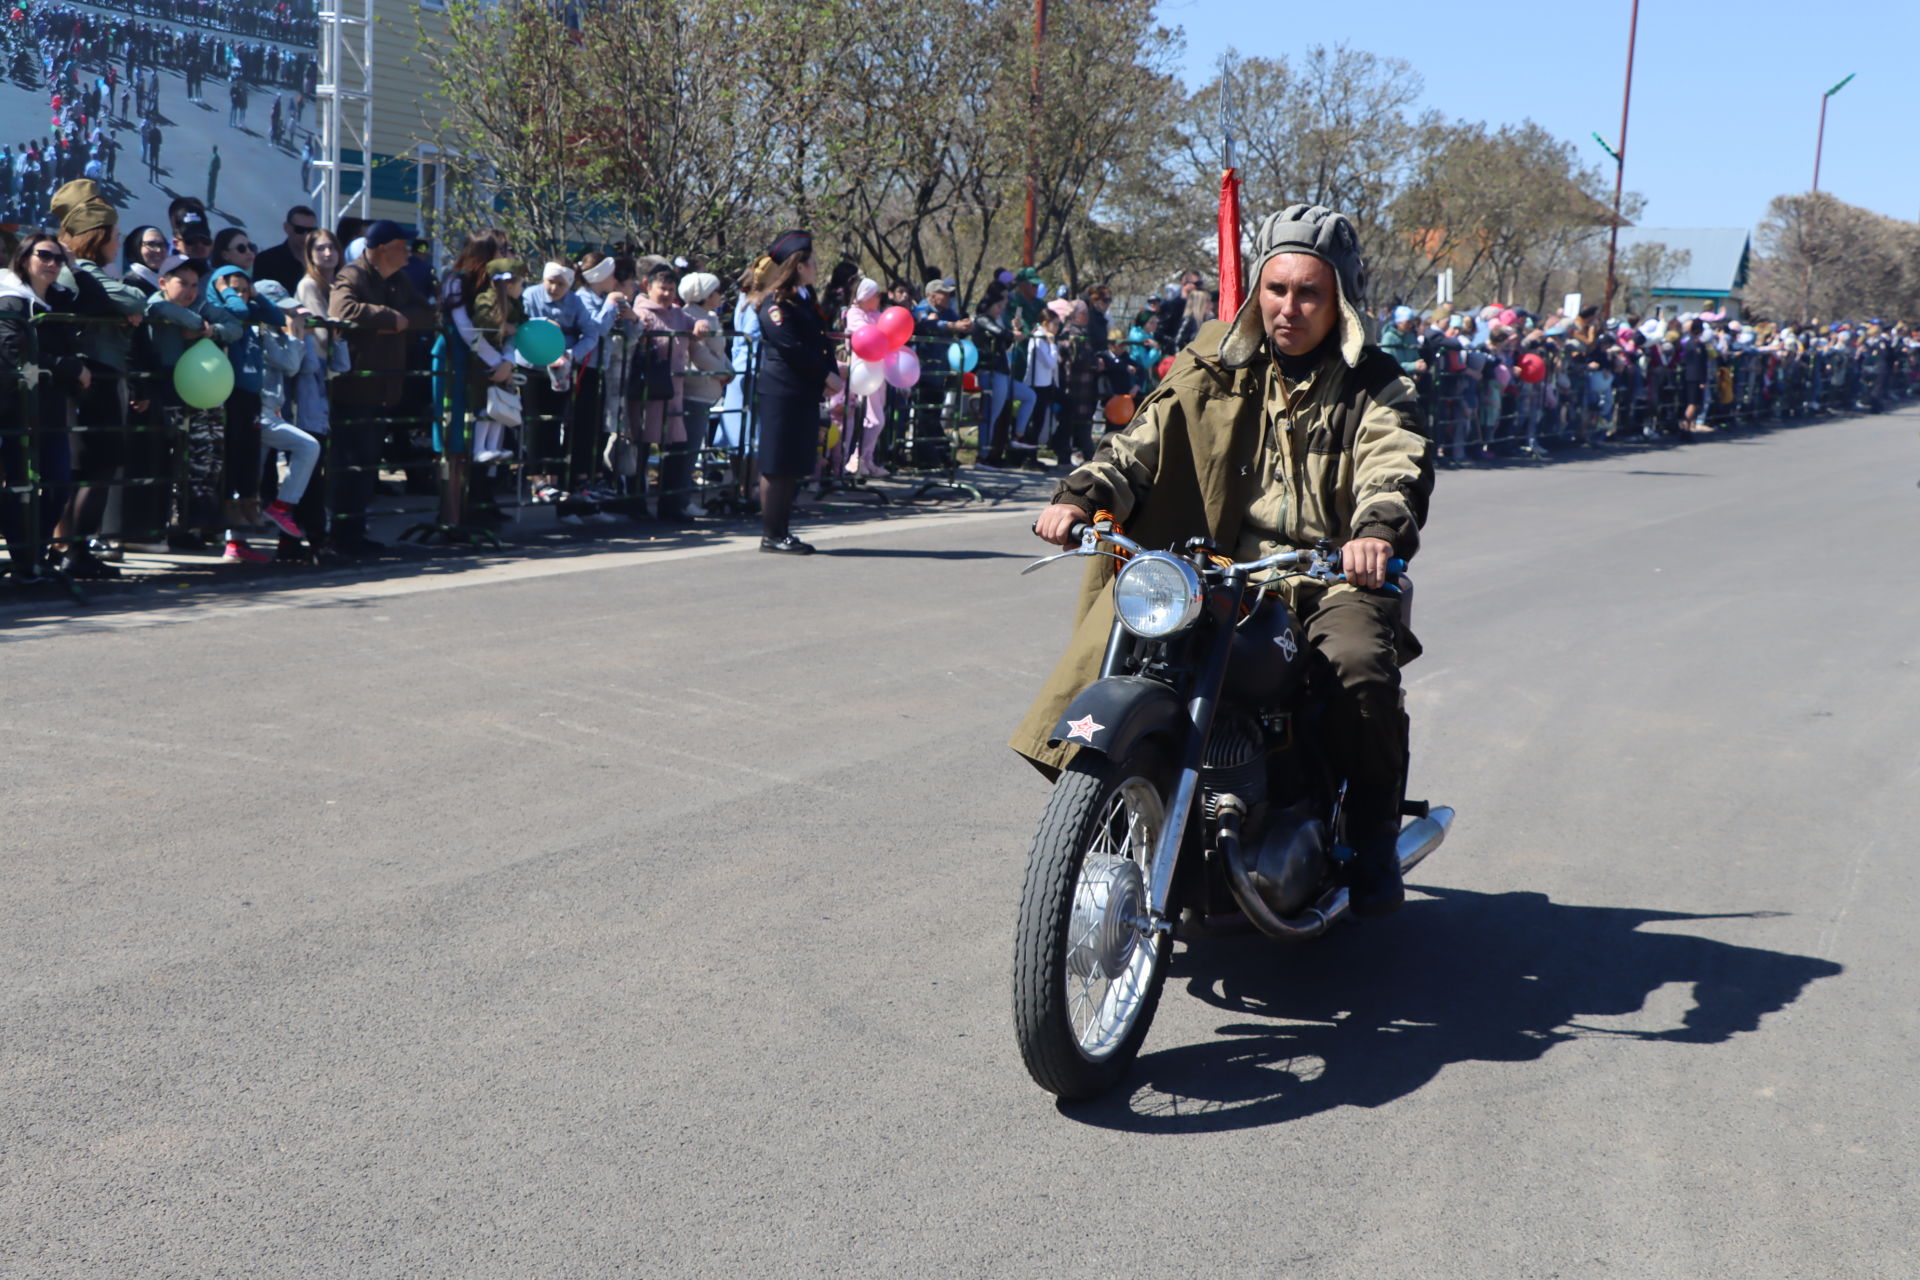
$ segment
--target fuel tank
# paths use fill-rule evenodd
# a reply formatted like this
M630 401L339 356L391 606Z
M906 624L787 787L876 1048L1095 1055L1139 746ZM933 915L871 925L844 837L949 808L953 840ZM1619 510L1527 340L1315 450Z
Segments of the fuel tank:
M1308 659L1303 632L1282 598L1269 594L1251 615L1237 626L1231 648L1224 690L1228 698L1259 710L1287 705L1298 695L1304 685Z

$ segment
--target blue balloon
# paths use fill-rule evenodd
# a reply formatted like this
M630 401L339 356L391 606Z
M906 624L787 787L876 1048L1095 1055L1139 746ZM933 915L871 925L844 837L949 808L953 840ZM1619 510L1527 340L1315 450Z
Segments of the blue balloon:
M970 339L962 339L950 344L947 354L950 366L955 372L964 373L971 372L977 367L979 360L979 350Z

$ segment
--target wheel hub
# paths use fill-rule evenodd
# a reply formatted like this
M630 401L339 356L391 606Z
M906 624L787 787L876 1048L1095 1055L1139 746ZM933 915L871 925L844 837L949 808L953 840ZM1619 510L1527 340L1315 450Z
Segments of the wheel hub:
M1140 922L1146 917L1146 888L1139 864L1127 858L1089 856L1082 866L1072 914L1070 937L1075 941L1068 957L1068 967L1078 978L1101 977L1112 978L1126 971L1141 940Z

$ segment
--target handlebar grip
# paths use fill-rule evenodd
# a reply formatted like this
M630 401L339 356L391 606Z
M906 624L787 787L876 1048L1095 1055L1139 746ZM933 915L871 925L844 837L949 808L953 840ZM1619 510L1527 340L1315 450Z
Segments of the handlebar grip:
M1090 522L1077 522L1069 529L1069 536L1076 543L1082 540L1085 534L1094 527Z
M1395 557L1388 560L1386 566L1386 573L1390 575L1396 575L1404 573L1408 567L1407 561L1401 558Z

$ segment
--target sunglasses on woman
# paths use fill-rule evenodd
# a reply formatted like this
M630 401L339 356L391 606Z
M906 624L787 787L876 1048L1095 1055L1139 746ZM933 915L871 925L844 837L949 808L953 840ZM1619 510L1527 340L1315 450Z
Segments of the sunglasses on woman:
M43 262L58 264L64 263L66 259L63 252L40 249L33 249L30 254L35 258Z

